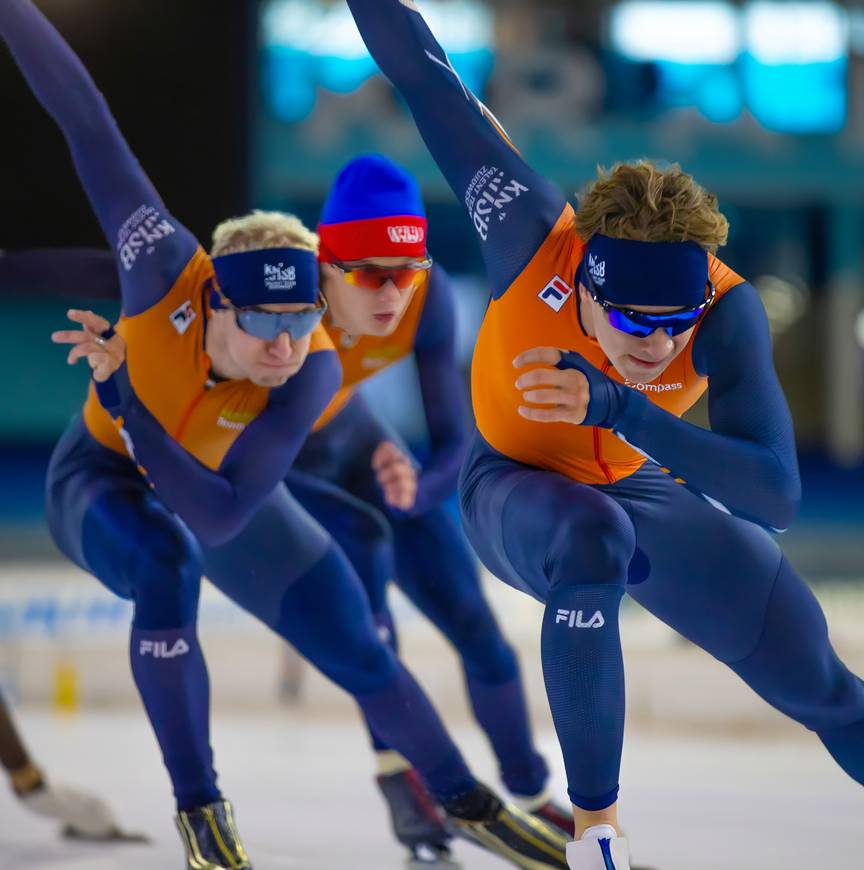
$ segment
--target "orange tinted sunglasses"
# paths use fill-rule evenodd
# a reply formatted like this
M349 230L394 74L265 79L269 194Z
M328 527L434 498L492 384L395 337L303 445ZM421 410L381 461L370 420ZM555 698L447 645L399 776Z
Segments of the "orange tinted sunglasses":
M432 265L432 259L428 257L423 260L397 267L385 267L374 265L362 265L350 267L340 263L331 264L343 272L344 279L351 285L370 290L379 290L389 281L401 291L418 286L424 274L430 270Z

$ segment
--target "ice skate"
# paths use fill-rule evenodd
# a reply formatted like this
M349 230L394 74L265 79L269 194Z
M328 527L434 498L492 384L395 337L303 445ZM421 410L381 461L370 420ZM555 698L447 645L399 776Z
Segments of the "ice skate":
M406 861L406 868L416 868L434 866L457 869L460 865L453 860L449 847L451 836L444 825L444 813L436 804L413 767L377 776L377 783L386 801L394 834L399 842L408 849L409 855Z
M245 852L235 826L231 804L224 799L189 811L180 811L175 821L183 841L187 857L186 870L252 870L252 866Z
M462 836L498 855L524 870L553 870L567 867L565 854L566 838L546 823L512 805L503 803L487 786L478 784L474 790L445 804L450 824Z
M574 821L570 807L561 805L553 800L549 791L544 789L540 794L530 797L514 795L514 802L521 810L534 816L562 833L567 839L572 839L575 835Z
M58 821L62 824L62 835L68 838L109 842L148 842L147 837L142 834L125 832L120 827L109 807L98 797L64 786L41 781L35 788L14 792L23 806L35 814Z
M629 850L627 840L619 836L611 825L600 825L589 829L583 834L582 839L568 843L566 851L569 870L631 870L629 859Z

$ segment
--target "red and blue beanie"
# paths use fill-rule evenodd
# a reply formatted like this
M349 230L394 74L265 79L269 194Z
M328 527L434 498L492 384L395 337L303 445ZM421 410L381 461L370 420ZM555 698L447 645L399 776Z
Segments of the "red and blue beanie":
M319 259L323 262L349 262L380 257L409 257L420 259L426 257L427 221L419 187L413 177L405 170L381 155L371 154L356 158L343 168L336 179L325 202L318 230L320 241Z

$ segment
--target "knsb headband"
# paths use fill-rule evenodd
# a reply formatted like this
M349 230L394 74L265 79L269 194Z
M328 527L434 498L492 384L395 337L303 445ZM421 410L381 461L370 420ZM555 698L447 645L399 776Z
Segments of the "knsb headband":
M648 242L613 238L598 234L590 239L583 256L580 272L583 284L594 289L598 297L616 306L641 305L672 307L695 307L705 301L708 278L708 257L706 251L695 242Z
M315 252L294 248L269 248L246 252L214 257L212 261L218 284L222 293L235 307L242 308L270 304L293 303L304 303L315 304L319 299L318 262Z

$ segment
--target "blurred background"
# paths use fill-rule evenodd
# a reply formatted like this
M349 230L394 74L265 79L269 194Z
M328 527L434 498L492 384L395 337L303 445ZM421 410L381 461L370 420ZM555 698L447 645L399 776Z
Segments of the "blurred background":
M465 81L494 111L531 164L574 196L602 164L642 157L678 162L718 196L733 230L721 257L758 287L771 318L777 367L795 419L804 485L802 516L780 542L828 606L836 642L860 673L864 668L864 290L864 5L833 2L602 2L598 0L422 0L419 5ZM329 184L341 164L362 151L382 151L417 173L430 215L430 251L452 274L459 288L461 348L466 368L486 297L479 255L467 217L426 153L405 107L369 58L344 3L325 0L184 0L156 11L151 0L38 0L100 84L128 140L171 210L207 247L212 226L253 206L294 211L313 226ZM5 373L0 422L0 688L24 702L70 710L83 705L137 704L123 654L129 608L59 559L44 529L42 485L51 446L84 397L88 371L64 366L64 352L47 341L70 302L54 285L26 295L0 281L0 365ZM30 94L7 54L0 49L0 190L3 198L0 250L106 245L76 179L61 135ZM625 611L625 636L630 662L631 721L637 725L777 733L791 728L715 666L633 606ZM344 711L348 705L320 683L306 680L273 640L210 589L201 605L217 705L259 707L301 697ZM446 649L404 602L396 601L409 659L439 702L466 716L455 671L436 667ZM489 591L521 649L535 714L548 717L537 660L537 605L490 580ZM377 378L368 392L422 456L424 424L410 362ZM81 302L112 315L111 276L81 273L67 276Z

